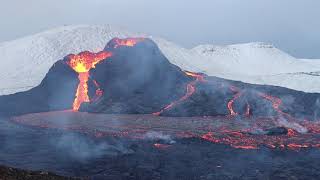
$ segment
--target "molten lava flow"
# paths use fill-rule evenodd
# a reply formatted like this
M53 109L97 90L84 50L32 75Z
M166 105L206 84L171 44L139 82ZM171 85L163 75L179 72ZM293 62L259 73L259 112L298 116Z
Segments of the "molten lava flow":
M260 96L267 100L271 102L272 104L273 109L279 114L284 116L288 118L288 119L292 119L291 115L290 115L287 113L283 112L280 108L281 104L282 104L282 100L280 98L272 96L266 94L260 93Z
M297 134L297 132L292 129L288 129L288 131L287 135L291 137L298 135Z
M73 109L74 111L78 111L80 107L83 102L90 102L90 100L88 94L88 85L87 83L89 79L89 71L93 68L95 68L95 65L104 60L112 56L112 53L107 51L103 51L96 53L92 53L88 51L85 51L77 55L72 54L68 56L69 60L67 63L71 68L79 74L78 78L80 82L77 89L76 96L76 97L73 104ZM131 38L123 39L115 38L114 40L114 44L113 48L117 48L121 46L126 46L131 47L144 40L144 38ZM102 96L103 92L100 88L97 82L94 79L94 82L97 88L96 93L96 97L93 99L96 99Z
M186 71L185 70L185 74L188 76L196 78L196 81L203 82L205 81L204 77L205 76L199 73L197 73Z
M237 111L236 113L233 107L233 105L235 101L236 100L241 97L242 93L234 86L230 86L230 90L235 93L236 93L231 100L227 103L227 107L230 113L230 116L234 116L238 115Z
M96 87L95 97L91 100L94 101L98 100L103 94L103 91L100 87L96 80L93 80L94 83Z
M184 96L177 100L170 103L170 104L166 106L158 112L152 113L154 115L159 115L165 111L170 109L180 103L184 101L193 95L196 90L196 87L195 87L198 82L204 82L204 76L198 73L188 72L190 71L185 71L185 74L188 76L195 78L195 80L187 84L186 90L186 94Z
M76 55L69 55L69 60L67 63L71 68L79 74L78 77L79 81L80 81L78 86L75 98L73 105L73 109L74 111L78 111L80 107L83 102L89 102L90 100L88 94L88 89L89 71L93 68L95 68L95 65L101 61L106 59L112 56L111 52L102 51L97 53L92 53L88 51L86 51Z
M114 40L113 38L114 45L113 43L113 48L117 48L121 46L125 46L132 47L137 44L137 43L145 40L145 38L129 38L123 39L115 38Z
M85 102L89 102L88 89L88 84L87 84L89 77L89 72L80 72L78 76L80 82L79 83L76 94L76 97L73 104L73 110L77 111L80 107L81 103Z
M93 136L97 138L102 138L107 136L112 137L122 137L138 139L145 139L147 132L160 130L164 133L170 135L176 139L185 138L199 138L213 143L226 145L240 149L258 149L262 147L266 147L274 149L287 150L296 150L308 148L320 148L320 122L307 121L303 122L303 126L309 130L305 133L300 133L293 129L286 128L288 132L272 133L269 132L280 132L272 130L277 124L275 118L253 118L247 119L245 123L241 123L238 119L228 119L225 117L211 117L205 118L201 117L191 118L191 117L179 119L168 117L155 117L147 115L131 116L133 115L106 115L82 113L80 120L78 114L66 111L51 112L32 114L14 117L11 120L16 123L42 128L46 128L59 129L78 132ZM171 147L170 144L163 144L158 142L153 146L156 148L162 148ZM116 125L112 123L107 122L113 119L122 123ZM67 119L69 123L62 123ZM101 122L106 122L102 127Z

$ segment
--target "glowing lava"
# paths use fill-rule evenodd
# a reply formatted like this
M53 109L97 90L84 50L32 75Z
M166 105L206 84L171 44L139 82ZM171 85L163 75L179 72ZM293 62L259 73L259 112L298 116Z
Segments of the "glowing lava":
M230 90L235 93L236 93L231 100L227 103L227 107L230 113L230 116L235 116L239 114L233 109L233 105L236 99L237 100L239 97L240 99L241 93L235 86L230 86Z
M112 53L108 51L102 51L97 53L93 53L88 51L84 51L77 55L72 54L68 56L69 60L67 63L71 68L79 74L78 77L80 82L79 83L73 105L73 109L74 111L78 111L80 107L83 102L90 102L90 99L88 95L88 85L89 75L90 77L89 71L94 68L95 68L95 65L104 60L112 56ZM121 46L124 46L131 47L144 40L144 38L132 38L122 39L116 38L112 40L113 44L113 48L117 48ZM103 91L95 80L93 80L94 83L97 88L96 93L96 95L95 100L103 95Z
M166 106L158 112L153 113L151 114L156 115L158 116L164 112L165 111L170 109L175 106L184 101L193 95L196 90L196 87L195 87L198 82L204 82L205 80L203 75L198 73L188 72L190 71L185 71L185 74L188 76L195 78L195 80L187 84L186 90L186 94L179 99L175 101L172 102Z
M272 148L277 148L298 149L312 147L320 148L320 124L305 122L302 126L309 130L305 133L302 133L295 128L291 129L287 127L288 132L283 134L269 135L262 132L268 132L269 127L280 127L284 126L278 122L279 116L270 118L245 118L247 123L251 125L247 129L247 124L243 128L241 123L232 119L223 125L222 124L226 118L221 117L221 123L215 123L216 119L203 118L198 128L186 130L180 130L176 132L171 129L175 124L164 128L169 132L179 137L179 134L194 137L201 138L214 143L227 144L235 148L248 149L257 149L262 146L266 146ZM90 78L90 70L94 68L98 63L111 57L112 53L108 51L103 51L96 53L86 51L76 55L69 55L67 63L72 69L78 73L79 82L73 104L73 110L78 111L82 103L94 101L103 95L103 90L95 80ZM153 115L160 115L164 112L182 103L195 94L197 88L197 84L201 82L205 82L205 76L202 74L185 71L185 75L190 77L191 81L187 83L185 93L183 96L167 105L158 112L153 113ZM118 136L142 137L144 133L153 127L145 127L139 123L136 127L127 126L125 130L118 133L110 132L106 130L106 132L95 132L95 137L102 137L106 135ZM282 102L280 98L262 93L258 93L258 97L270 102L272 107L278 115L291 121L292 127L297 127L294 125L302 123L298 121L289 115L281 110ZM232 97L228 97L227 105L223 106L229 110L227 117L232 117L237 116L242 113L236 111L234 106L236 101L242 98L245 93L242 89L232 85L227 85L232 93ZM145 38L134 38L120 39L116 38L108 44L107 48L118 48L123 46L132 47ZM88 84L89 78L96 88L95 97L91 100L88 94ZM251 106L254 108L254 104L249 104L247 100L244 116L250 116ZM157 143L153 147L161 149L169 147L169 145ZM67 127L66 129L83 131L83 127ZM190 127L197 125L196 121L191 120ZM45 124L40 127L51 127ZM161 124L159 123L155 125L158 128ZM221 127L214 127L220 124ZM240 128L235 128L237 124ZM155 118L163 118L161 117L152 117ZM174 120L170 119L170 122Z
M260 96L267 100L271 102L272 104L273 109L281 115L282 115L288 118L289 119L293 118L291 116L291 115L288 114L284 112L280 109L281 103L282 105L282 100L280 98L272 96L265 94L260 93Z
M117 48L121 46L133 47L135 45L140 42L145 40L145 38L128 38L124 39L114 38L112 42L114 42L114 44L112 44L113 49L114 48Z
M68 131L80 132L97 138L108 137L121 137L137 139L145 139L146 132L155 131L160 131L165 134L171 136L175 139L186 138L199 138L214 143L228 145L234 148L241 149L259 149L264 146L273 149L287 150L285 149L296 150L311 148L320 148L320 122L305 121L301 124L309 130L305 133L300 133L294 129L286 128L288 132L284 132L277 134L271 134L268 132L276 132L269 129L277 126L276 118L249 118L243 123L236 119L228 119L225 117L186 117L182 118L162 117L146 115L126 115L120 114L116 115L83 113L74 113L67 111L62 111L58 112L53 112L30 114L11 118L13 122L30 126L42 128L60 129ZM153 146L159 149L165 149L168 147L175 147L170 144L156 142ZM119 124L107 123L111 120L115 120L120 122ZM67 119L69 123L62 123Z
M95 68L95 65L101 61L106 59L112 56L111 52L102 51L97 53L92 53L88 51L86 51L74 56L73 54L68 56L69 60L67 63L72 69L78 73L79 84L76 92L75 99L73 105L73 109L74 111L78 111L80 107L83 102L90 102L90 100L88 94L88 89L89 71L93 68Z

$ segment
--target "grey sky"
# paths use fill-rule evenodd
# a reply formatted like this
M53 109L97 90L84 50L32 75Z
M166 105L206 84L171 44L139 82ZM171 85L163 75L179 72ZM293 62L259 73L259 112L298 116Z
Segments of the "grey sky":
M0 0L1 4L0 9L0 41L10 40L54 27L68 24L112 24L122 26L132 31L145 32L157 36L161 36L177 43L185 47L192 47L198 44L210 43L221 44L228 44L258 41L268 42L272 43L279 48L297 57L312 58L320 58L320 0Z

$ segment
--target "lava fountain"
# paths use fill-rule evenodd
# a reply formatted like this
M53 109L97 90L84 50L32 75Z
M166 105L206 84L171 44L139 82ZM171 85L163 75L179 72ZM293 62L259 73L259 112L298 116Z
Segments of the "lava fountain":
M88 82L90 75L89 71L94 68L95 68L96 64L112 56L112 52L108 51L101 51L97 53L93 53L88 51L84 51L76 55L72 54L68 56L69 61L67 63L72 69L78 73L79 84L76 93L73 105L73 109L74 111L78 111L80 107L83 102L90 102L90 99L88 95ZM121 46L133 47L135 45L139 42L143 41L145 39L143 38L131 38L123 39L115 38L111 41L113 45L112 48L117 48ZM102 96L102 92L103 92L100 88L98 83L94 80L93 80L95 85L97 88L96 94L98 97Z
M73 109L74 111L78 111L80 107L83 102L90 102L90 100L88 94L88 82L90 74L89 73L90 70L95 67L96 64L112 56L112 52L103 51L96 53L92 53L88 51L86 51L74 56L73 54L68 56L69 60L67 63L72 69L78 73L79 84L76 92L75 99L73 105Z

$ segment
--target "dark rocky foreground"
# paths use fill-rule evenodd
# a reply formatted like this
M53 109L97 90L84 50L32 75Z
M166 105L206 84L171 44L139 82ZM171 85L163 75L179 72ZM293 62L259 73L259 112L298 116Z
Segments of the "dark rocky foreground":
M0 122L0 140L2 144L0 147L0 164L12 167L37 171L50 172L63 176L93 179L108 179L112 180L119 179L189 179L284 179L320 179L320 151L316 149L306 149L297 151L279 150L273 150L266 148L262 148L258 150L247 150L235 149L225 145L220 145L211 143L198 138L189 138L175 139L165 138L131 139L111 136L100 138L94 138L83 134L60 130L56 130L43 128L32 128L13 123L3 119ZM24 179L31 172L10 170L5 172L12 172L12 177L22 177L19 179ZM63 178L49 174L51 175L37 177L56 178Z
M68 178L56 175L43 171L30 171L13 168L2 166L0 166L0 179L3 180L40 180L38 179L45 180L68 180L77 179L75 178Z

